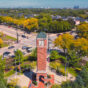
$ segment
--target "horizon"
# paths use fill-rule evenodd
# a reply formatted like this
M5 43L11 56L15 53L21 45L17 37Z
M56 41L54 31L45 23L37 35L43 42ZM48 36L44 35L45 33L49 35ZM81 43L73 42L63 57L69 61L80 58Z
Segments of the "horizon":
M79 6L81 8L88 8L88 4L87 6L88 0L76 0L78 1L74 0L46 0L48 1L42 0L42 3L41 0L1 0L0 3L0 8L73 8L75 6Z

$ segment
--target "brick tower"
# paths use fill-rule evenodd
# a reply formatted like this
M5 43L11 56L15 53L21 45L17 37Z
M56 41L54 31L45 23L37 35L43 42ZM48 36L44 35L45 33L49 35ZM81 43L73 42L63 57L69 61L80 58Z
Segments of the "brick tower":
M36 79L38 83L40 81L44 83L44 79L46 79L47 75L46 71L47 57L47 36L44 32L40 32L37 36L36 42L37 50L37 72Z

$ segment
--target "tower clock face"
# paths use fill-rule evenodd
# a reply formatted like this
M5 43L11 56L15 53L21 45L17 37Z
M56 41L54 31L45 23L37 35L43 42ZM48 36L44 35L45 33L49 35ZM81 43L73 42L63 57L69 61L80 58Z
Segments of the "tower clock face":
M39 41L39 46L44 46L44 41L42 40Z

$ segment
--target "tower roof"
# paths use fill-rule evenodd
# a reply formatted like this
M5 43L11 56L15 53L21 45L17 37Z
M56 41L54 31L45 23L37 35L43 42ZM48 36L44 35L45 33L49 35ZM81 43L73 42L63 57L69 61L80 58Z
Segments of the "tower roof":
M37 38L46 38L46 33L42 32L41 32L37 35Z

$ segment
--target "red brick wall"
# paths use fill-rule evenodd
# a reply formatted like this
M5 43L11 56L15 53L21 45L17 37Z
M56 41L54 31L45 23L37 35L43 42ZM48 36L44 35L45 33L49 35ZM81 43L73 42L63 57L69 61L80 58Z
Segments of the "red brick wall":
M39 46L39 40L41 39L37 39L37 70L41 71L42 70L46 70L46 66L47 56L47 40L44 40L44 46L43 47Z

